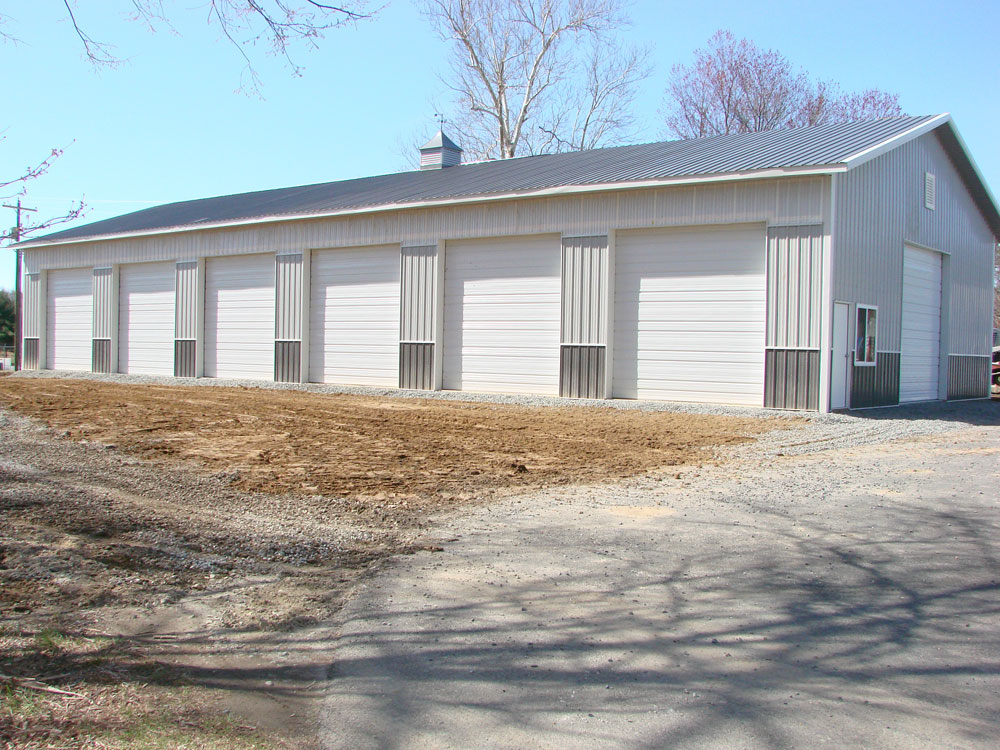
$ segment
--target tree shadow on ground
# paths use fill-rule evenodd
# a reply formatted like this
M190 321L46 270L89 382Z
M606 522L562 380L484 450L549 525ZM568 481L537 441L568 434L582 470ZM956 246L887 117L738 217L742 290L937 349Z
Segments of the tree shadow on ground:
M956 502L948 511L914 501L891 509L892 523L884 535L869 530L862 519L846 528L834 528L758 508L759 522L749 530L709 521L702 523L719 540L664 567L661 560L638 559L625 550L603 550L602 572L585 563L574 573L572 560L591 553L566 549L567 569L550 578L523 576L498 587L485 580L483 597L469 602L364 615L353 623L345 642L354 658L334 664L333 698L379 718L378 725L364 725L374 747L401 747L455 717L472 714L478 737L501 736L512 727L544 747L575 742L649 748L718 746L802 747L814 730L816 747L832 737L844 747L899 742L878 733L886 726L947 728L948 739L986 746L998 730L995 697L1000 678L1000 649L995 635L1000 624L1000 524L978 504ZM456 747L473 737L449 736ZM608 580L633 583L608 586Z

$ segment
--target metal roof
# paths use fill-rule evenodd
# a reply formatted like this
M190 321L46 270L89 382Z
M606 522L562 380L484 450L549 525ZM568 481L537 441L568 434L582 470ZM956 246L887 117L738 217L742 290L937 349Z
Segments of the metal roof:
M419 149L421 151L434 148L445 148L462 151L461 147L456 144L440 129L431 140Z
M598 149L588 151L541 155L461 165L437 170L417 171L171 203L88 224L27 241L26 246L114 236L186 230L241 223L318 216L357 211L522 194L527 195L574 186L583 189L607 189L622 183L638 186L679 178L710 179L726 175L751 176L755 173L836 170L928 130L951 122L948 115L896 118ZM1000 213L965 149L960 147L971 167L964 172L978 178L982 211L1000 235Z

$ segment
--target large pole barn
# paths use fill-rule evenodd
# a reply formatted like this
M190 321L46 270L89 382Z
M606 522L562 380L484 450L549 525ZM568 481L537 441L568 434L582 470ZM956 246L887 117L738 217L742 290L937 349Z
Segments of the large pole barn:
M20 243L23 254L23 362L25 368L536 394L577 398L647 399L825 411L934 400L988 397L992 322L992 269L1000 222L997 204L948 115L896 118L462 164L460 147L440 132L422 150L419 171L161 205Z

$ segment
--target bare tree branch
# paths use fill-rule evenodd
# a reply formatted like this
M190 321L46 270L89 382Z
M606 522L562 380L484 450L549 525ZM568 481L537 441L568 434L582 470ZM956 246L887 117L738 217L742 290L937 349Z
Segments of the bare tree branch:
M47 156L38 162L28 166L17 177L5 179L0 179L0 192L4 193L1 197L5 200L26 195L28 183L45 175L50 169L53 164L63 153L63 149L53 148ZM21 239L30 234L47 229L56 225L76 220L84 215L86 207L82 200L70 205L63 213L31 224L31 219L35 214L26 214L28 223L22 224L21 233ZM14 238L13 231L0 233L0 241L10 240ZM0 135L0 140L5 139Z
M422 0L424 12L444 40L452 44L451 74L443 81L455 96L456 113L449 121L458 131L466 154L475 158L508 158L524 153L585 147L600 143L620 126L615 120L598 114L614 100L625 109L630 104L636 81L644 75L645 53L636 53L631 65L619 66L617 72L626 74L626 81L593 87L585 51L612 47L614 32L623 25L620 0ZM605 52L601 63L608 66L602 73L615 72ZM590 123L600 120L603 126L584 125L589 116Z
M87 207L82 199L71 205L64 213L35 222L29 220L21 225L19 237L20 241L24 240L30 235L49 229L54 226L74 221L81 218L85 215ZM15 239L13 230L0 233L0 241L9 241Z
M301 68L292 58L293 47L298 44L315 47L326 31L373 17L377 10L367 11L368 0L351 0L350 5L336 5L309 0L207 0L203 6L210 24L218 26L224 39L237 49L245 63L245 73L251 81L240 89L259 93L259 78L247 48L262 42L268 45L271 53L283 57L295 74L300 74ZM87 59L97 67L114 67L123 62L110 44L98 41L88 32L74 10L76 0L62 0L73 28L82 45ZM162 25L170 26L170 18L164 7L163 0L127 0L132 9L130 20L141 22L152 32Z

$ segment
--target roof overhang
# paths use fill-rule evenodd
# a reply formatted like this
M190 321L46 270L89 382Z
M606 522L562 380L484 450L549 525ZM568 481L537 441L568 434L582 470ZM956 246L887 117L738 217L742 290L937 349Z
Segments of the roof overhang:
M934 130L953 163L965 182L969 191L994 235L995 238L1000 239L1000 208L983 175L958 131L953 119L949 113L944 113L928 121L847 158L844 162L848 170L870 161L907 142Z
M562 185L548 188L427 200L356 207L332 211L274 215L136 231L47 241L43 240L30 240L10 246L27 250L47 247L119 240L256 226L266 224L357 216L378 213L517 200L603 192L631 190L737 181L825 175L847 171L844 163L817 166L783 168L620 182Z

